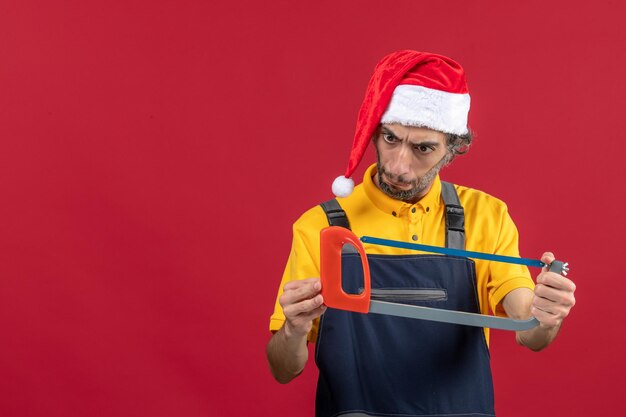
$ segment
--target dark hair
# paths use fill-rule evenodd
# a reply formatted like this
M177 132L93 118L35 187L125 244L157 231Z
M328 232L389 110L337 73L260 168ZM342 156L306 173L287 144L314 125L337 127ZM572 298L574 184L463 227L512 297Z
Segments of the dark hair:
M448 149L451 155L450 159L448 163L452 161L456 156L466 154L469 150L471 143L473 139L473 133L469 128L466 134L461 135L446 133L446 137Z

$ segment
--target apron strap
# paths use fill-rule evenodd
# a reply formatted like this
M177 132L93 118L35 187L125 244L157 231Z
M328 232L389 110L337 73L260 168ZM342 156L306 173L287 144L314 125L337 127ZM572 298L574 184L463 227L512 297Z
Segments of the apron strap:
M351 230L349 222L346 214L336 199L332 199L327 201L320 204L326 215L330 226L339 226Z
M464 209L461 205L455 188L453 184L443 181L441 183L442 186L441 193L445 206L446 228L446 247L456 249L465 249Z
M441 181L442 188L441 193L446 211L445 215L446 219L446 247L456 249L465 249L464 209L461 205L455 188L453 184ZM326 215L330 226L339 226L351 230L349 222L346 214L336 199L332 199L320 204Z

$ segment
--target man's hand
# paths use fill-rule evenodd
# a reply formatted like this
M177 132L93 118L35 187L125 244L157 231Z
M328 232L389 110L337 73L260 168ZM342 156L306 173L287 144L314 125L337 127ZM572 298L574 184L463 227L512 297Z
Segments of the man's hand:
M575 299L574 294L576 287L574 283L569 279L554 272L549 272L545 266L543 270L537 277L533 300L531 310L531 314L539 320L541 327L545 329L558 328L561 324L564 318L567 317L571 309L575 304ZM545 252L541 258L542 262L549 264L555 260L554 255L549 252Z
M299 337L306 336L311 329L313 320L323 314L327 307L323 305L323 298L320 293L321 289L321 283L319 278L311 278L302 280L288 282L283 289L283 293L279 299L279 302L283 310L286 320L284 328L287 337Z
M553 341L558 333L562 321L569 313L575 303L574 292L576 287L572 281L556 273L549 272L546 267L536 278L535 292L526 288L519 288L512 291L505 296L502 304L508 316L518 320L528 319L531 315L539 320L540 325L530 330L516 332L516 339L519 344L525 346L534 351L542 350ZM541 259L546 265L554 261L554 255L549 252L545 252Z
M313 320L323 314L327 307L323 305L323 298L321 294L321 283L319 278L311 278L302 280L288 282L283 288L283 293L278 300L283 310L286 320L282 328L273 335L267 346L266 352L271 371L276 380L282 383L286 383L290 381L302 372L308 358L308 352L306 343L308 334L312 327Z

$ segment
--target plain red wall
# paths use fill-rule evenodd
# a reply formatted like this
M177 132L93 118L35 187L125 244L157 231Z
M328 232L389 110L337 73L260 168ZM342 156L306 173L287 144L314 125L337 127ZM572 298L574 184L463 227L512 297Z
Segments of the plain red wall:
M387 52L408 47L450 55L466 66L472 98L471 125L477 133L473 149L442 174L445 179L481 189L505 200L520 230L522 255L535 258L548 249L571 263L579 301L556 343L539 355L517 347L510 333L494 332L491 349L498 413L502 416L543 416L626 415L623 398L624 280L622 269L624 226L623 112L626 107L624 8L618 1L499 2L345 1L292 2L126 1L105 2L8 0L0 7L0 394L1 416L312 416L316 375L313 365L295 382L284 387L272 381L264 357L269 318L290 245L291 223L307 208L329 198L331 180L345 170L357 111L374 64ZM358 175L373 158L371 150Z

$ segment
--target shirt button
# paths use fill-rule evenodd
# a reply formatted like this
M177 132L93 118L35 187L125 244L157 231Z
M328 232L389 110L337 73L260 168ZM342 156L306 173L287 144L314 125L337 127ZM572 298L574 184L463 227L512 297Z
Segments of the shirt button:
M397 214L394 210L392 213L393 216L397 216Z
M417 241L418 240L418 236L417 235L413 235L412 238L413 241Z
M411 210L412 213L415 213L416 212L416 208L414 206Z
M426 212L429 212L430 211L430 207L427 207L426 210Z

